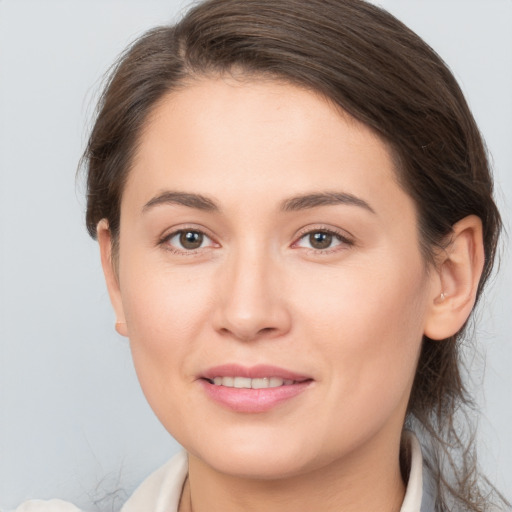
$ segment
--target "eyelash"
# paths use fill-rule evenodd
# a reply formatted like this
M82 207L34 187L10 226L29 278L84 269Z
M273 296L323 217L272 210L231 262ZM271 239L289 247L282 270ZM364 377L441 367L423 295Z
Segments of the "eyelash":
M220 246L207 234L201 229L190 227L192 228L185 228L174 231L164 236L159 240L158 244L164 246L166 250L179 255L193 256L202 250ZM296 241L292 243L292 248L300 248L299 244L302 240L315 234L325 234L331 236L336 239L339 243L333 247L328 247L324 249L319 249L312 247L304 247L309 253L316 254L330 254L345 249L354 245L354 241L342 233L331 228L321 227L309 228L305 229L299 233ZM200 247L193 249L178 248L170 244L171 239L187 233L192 233L201 235L211 242L207 247Z
M192 256L196 254L202 250L211 248L220 245L213 241L212 237L206 234L204 230L192 227L189 228L185 227L165 235L159 240L158 245L164 246L164 248L174 254ZM170 242L174 237L182 235L188 233L193 233L198 234L204 237L208 240L210 240L210 245L204 247L200 247L193 249L178 248L170 244Z
M354 240L350 238L346 235L334 229L325 227L316 227L314 228L307 228L301 232L300 232L296 242L292 244L293 247L297 247L299 242L307 237L309 237L314 234L326 234L331 236L336 239L339 243L333 247L329 247L324 249L318 249L313 247L305 248L309 253L313 254L324 255L329 254L346 249L354 245Z

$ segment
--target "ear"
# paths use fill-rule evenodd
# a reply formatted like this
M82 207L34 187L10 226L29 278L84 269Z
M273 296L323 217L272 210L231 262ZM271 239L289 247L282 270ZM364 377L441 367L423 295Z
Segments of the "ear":
M116 331L123 336L128 336L120 289L118 276L116 270L115 263L112 258L112 239L107 219L102 219L97 226L97 238L100 248L101 262L106 283L111 302L116 315Z
M471 215L456 223L453 227L448 246L438 256L437 272L433 283L429 309L427 313L424 334L431 339L436 340L446 339L460 330L469 316L475 303L477 290L484 264L484 251L481 219L476 216Z

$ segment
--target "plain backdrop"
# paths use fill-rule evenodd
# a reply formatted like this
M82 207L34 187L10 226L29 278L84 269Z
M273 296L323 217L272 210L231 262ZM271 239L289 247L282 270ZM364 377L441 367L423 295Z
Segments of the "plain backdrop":
M84 147L103 73L127 44L149 27L174 20L188 3L184 0L0 0L0 509L8 510L27 498L64 498L88 510L116 510L141 480L179 448L153 416L138 387L126 341L114 332L114 320L102 278L96 243L88 238L83 223L84 201L83 188L75 176L78 161ZM497 198L509 229L512 213L512 0L383 0L378 2L408 24L441 54L459 79L491 152L497 181ZM512 486L512 345L509 337L512 330L512 255L505 242L500 273L481 308L476 336L482 353L486 354L485 379L479 378L484 366L480 358L475 358L475 385L483 412L480 434L481 461L488 473L510 497Z

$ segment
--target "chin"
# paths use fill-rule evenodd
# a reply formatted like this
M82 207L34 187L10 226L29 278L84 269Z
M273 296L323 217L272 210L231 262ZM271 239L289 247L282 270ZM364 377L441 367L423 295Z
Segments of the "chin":
M263 480L276 480L296 476L308 471L308 466L298 454L293 455L277 453L271 450L263 452L261 450L256 453L247 453L244 455L235 452L234 455L230 452L221 457L216 457L209 461L210 457L202 458L203 462L207 464L218 472L241 478Z
M270 480L291 477L304 473L315 468L319 464L318 460L319 450L307 445L306 440L280 436L278 440L274 436L256 435L248 436L246 432L241 437L233 434L215 438L211 438L205 443L197 443L197 439L190 445L184 440L183 445L190 454L215 470L221 473L244 478Z

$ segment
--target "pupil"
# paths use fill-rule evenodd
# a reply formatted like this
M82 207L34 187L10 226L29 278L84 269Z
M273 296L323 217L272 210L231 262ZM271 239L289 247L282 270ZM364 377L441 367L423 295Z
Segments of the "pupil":
M332 235L328 233L321 232L317 232L310 235L310 245L316 249L326 249L331 245L332 241Z
M203 237L202 233L187 231L189 232L182 232L180 235L180 242L182 246L186 249L195 249L201 246L203 241Z

